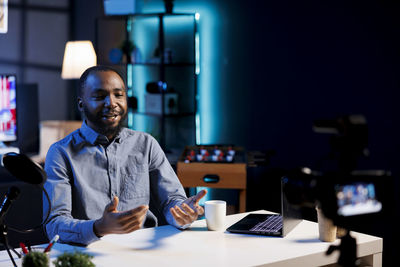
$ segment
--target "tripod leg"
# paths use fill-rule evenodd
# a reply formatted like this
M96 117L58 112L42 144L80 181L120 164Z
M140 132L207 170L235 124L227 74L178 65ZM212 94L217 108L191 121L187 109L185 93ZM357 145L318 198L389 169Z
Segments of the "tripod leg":
M11 250L19 257L17 258L22 258L21 254L16 251L15 248L11 247Z
M7 230L6 226L2 224L3 225L0 225L1 230L0 233L0 241L5 247L10 258L12 262L14 267L17 267L16 263L12 255L11 254L9 244L8 246Z
M9 245L4 244L6 248L8 254L12 262L14 267L17 267L16 263L10 252L10 250L8 246Z
M340 251L339 252L338 264L343 267L356 267L357 251L356 239L351 236L349 231L347 231L346 235L341 238L341 241L339 245L331 245L328 249L325 255L329 255L336 250Z
M357 251L356 239L351 236L349 230L346 235L341 238L341 243L339 247L340 253L338 263L345 267L356 267Z

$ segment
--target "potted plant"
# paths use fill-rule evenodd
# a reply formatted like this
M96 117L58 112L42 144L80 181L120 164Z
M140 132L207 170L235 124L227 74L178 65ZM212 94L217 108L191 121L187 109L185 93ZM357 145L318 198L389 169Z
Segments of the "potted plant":
M173 0L164 0L165 8L166 11L164 11L168 14L171 14L173 11Z
M80 252L77 251L73 252L66 252L59 256L57 258L55 261L53 261L54 266L59 267L69 267L73 266L88 267L92 267L96 266L92 263L91 258L92 260L93 256Z
M22 267L48 267L49 265L49 258L47 254L41 251L32 251L25 255L22 260Z
M120 47L121 49L121 50L126 57L127 64L128 63L132 63L132 53L135 49L136 48L132 41L128 39L124 40Z

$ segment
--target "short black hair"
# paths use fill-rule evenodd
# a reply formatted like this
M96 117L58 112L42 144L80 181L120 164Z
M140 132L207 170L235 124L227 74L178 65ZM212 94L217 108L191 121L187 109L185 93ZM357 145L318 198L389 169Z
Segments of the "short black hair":
M121 78L125 85L125 81L122 74L117 70L109 66L102 65L98 65L89 68L84 71L79 80L78 89L78 97L82 97L82 96L84 89L88 76L94 73L110 71L115 73Z

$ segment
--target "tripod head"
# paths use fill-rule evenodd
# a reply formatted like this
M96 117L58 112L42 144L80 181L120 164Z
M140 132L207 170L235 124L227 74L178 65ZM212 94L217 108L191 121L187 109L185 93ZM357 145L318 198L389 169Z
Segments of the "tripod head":
M338 250L340 254L338 261L338 265L339 264L344 267L355 267L357 258L356 251L356 239L351 236L349 231L347 231L346 235L344 235L341 239L341 243L338 245L331 245L328 249L326 253L328 256L336 250Z

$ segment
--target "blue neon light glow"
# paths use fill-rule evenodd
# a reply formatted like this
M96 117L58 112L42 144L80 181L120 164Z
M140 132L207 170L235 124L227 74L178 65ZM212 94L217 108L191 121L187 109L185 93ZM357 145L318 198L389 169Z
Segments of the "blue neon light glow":
M198 66L198 93L197 97L198 109L196 116L196 140L197 144L210 144L218 142L217 135L218 135L221 115L218 108L219 98L219 87L220 85L218 73L218 64L220 51L222 50L219 32L220 16L214 3L210 0L205 0L201 1L195 0L187 0L183 1L174 1L174 12L185 12L196 13L198 29L198 44L196 54L196 66ZM143 5L142 13L156 13L165 11L162 1L156 2L149 1ZM200 202L201 205L212 197L211 193L212 189L208 187L209 193ZM202 187L196 187L194 194L203 189ZM202 18L200 21L200 13Z
M198 92L198 113L196 117L196 128L197 126L196 137L197 143L206 144L211 144L218 141L217 137L219 131L221 115L217 105L220 101L218 92L220 86L217 69L218 67L219 51L223 49L219 47L220 42L219 25L219 15L215 4L210 1L188 1L174 1L174 13L184 12L197 13L196 17L203 18L198 20L199 44L198 61L199 59ZM162 1L156 2L149 1L143 4L142 13L148 13L165 12L164 6Z
M200 39L198 31L195 35L195 74L198 75L200 74Z
M133 94L133 85L132 68L132 64L127 64L127 82L128 92L127 92L129 97L131 97Z

